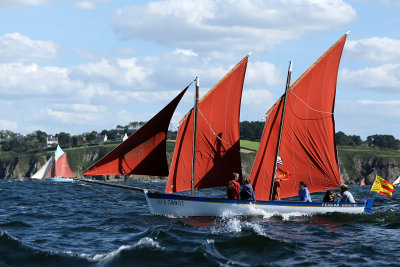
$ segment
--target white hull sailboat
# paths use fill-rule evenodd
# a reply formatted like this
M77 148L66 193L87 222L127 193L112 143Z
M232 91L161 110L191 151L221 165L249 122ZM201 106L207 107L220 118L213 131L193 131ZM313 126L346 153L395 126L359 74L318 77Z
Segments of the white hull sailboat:
M341 38L302 75L294 84L290 86L291 68L290 63L285 92L268 112L260 144L250 176L251 183L255 193L255 201L231 200L224 198L208 198L194 196L195 190L220 187L225 187L234 173L241 174L239 117L241 98L248 56L240 62L199 101L199 79L196 77L196 90L194 106L180 122L175 148L170 170L166 169L165 141L167 128L174 110L180 99L175 98L173 108L164 108L136 133L82 174L87 175L138 174L162 176L169 175L164 194L148 189L118 185L81 179L83 181L91 182L144 192L151 214L171 216L203 216L250 215L264 212L273 213L326 213L330 212L353 213L371 212L373 199L358 203L276 201L276 195L285 198L296 196L299 190L299 182L307 182L310 193L334 189L342 184L339 169L336 146L334 120L334 107L337 76L341 56L347 34ZM191 191L191 196L176 194L184 191ZM155 132L155 125L163 125ZM284 175L287 179L276 180Z
M372 209L373 199L369 199L365 202L359 203L307 202L289 201L254 201L232 200L217 198L194 197L175 194L153 193L145 192L145 196L149 207L150 213L154 215L161 215L177 217L196 216L214 216L219 217L233 215L258 215L266 213L279 213L277 214L294 213L306 214L335 212L348 213L370 213Z
M30 179L35 179L42 180L46 182L63 182L63 183L67 182L69 183L74 182L74 178L75 176L70 168L65 152L58 146L57 147L54 157L52 156Z

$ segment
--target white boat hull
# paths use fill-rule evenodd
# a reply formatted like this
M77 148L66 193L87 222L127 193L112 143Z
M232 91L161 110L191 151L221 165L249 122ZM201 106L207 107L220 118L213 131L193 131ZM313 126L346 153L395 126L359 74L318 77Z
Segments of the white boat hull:
M303 214L322 213L336 212L347 213L356 213L371 212L373 199L369 199L363 203L333 203L284 201L257 201L253 202L238 200L233 200L214 198L193 197L174 194L152 193L145 192L146 198L151 214L160 215L181 217L192 216L213 216L220 217L228 215L256 215L266 213L277 213L281 214L288 213L299 213Z
M75 182L73 178L67 178L59 177L56 177L52 178L44 178L44 181L47 182L68 182L72 183Z

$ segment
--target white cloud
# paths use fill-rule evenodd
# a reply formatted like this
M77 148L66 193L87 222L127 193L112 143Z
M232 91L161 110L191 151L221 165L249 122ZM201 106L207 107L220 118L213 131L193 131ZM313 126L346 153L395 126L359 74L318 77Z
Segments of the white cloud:
M96 9L96 4L92 1L79 1L75 3L74 6L80 9L92 10Z
M82 133L82 128L95 129L109 129L136 119L145 120L155 114L199 74L201 78L201 95L205 93L221 79L230 69L236 65L240 58L233 59L193 56L198 53L191 50L175 51L156 57L121 58L109 59L105 58L100 60L68 67L42 66L38 64L17 62L0 64L0 91L2 95L0 116L19 123L13 127L24 126L16 130L22 132L31 130L35 127L53 133L64 131L75 133ZM253 111L257 119L261 118L273 100L268 88L281 82L279 70L271 63L259 61L254 62L249 61L247 76L245 80L245 90L243 94L243 105L248 114ZM176 114L184 114L192 107L193 86L186 94ZM247 120L253 117L242 117Z
M396 136L396 138L400 138L399 134L400 130L400 124L398 123L400 119L400 100L378 100L380 101L365 99L352 102L337 102L335 112L336 131L342 131L348 134L352 134L361 135L364 139L368 136L374 134L388 134Z
M227 1L221 0L214 1L208 0L165 0L151 2L145 5L135 5L122 8L115 13L112 23L116 32L124 38L141 39L165 45L178 45L184 48L209 49L234 49L249 50L250 46L253 50L262 50L271 47L284 41L298 38L307 31L332 30L352 21L356 18L356 12L350 5L341 0L327 1L303 0L287 1L283 0L261 1L243 1L231 0Z
M17 8L25 6L36 6L51 2L48 0L1 0L0 3L0 7L13 8Z
M177 55L188 56L197 57L198 55L198 54L189 49L176 49L176 50L172 52L172 54Z
M4 61L17 62L27 62L44 61L54 59L57 55L57 51L56 46L53 42L47 41L37 40L33 40L28 37L23 35L19 33L9 33L0 37L0 60Z
M400 40L388 38L373 37L365 39L362 39L354 41L351 40L346 43L345 49L345 53L348 53L351 57L367 59L372 61L381 63L392 62L392 63L399 62L400 58Z
M141 88L144 81L147 77L152 72L151 69L137 65L137 58L118 58L120 59L113 60L103 59L97 62L84 64L72 68L71 77L98 83L111 83L117 86L133 87L137 87Z
M377 91L396 92L400 92L400 64L385 64L375 67L367 68L360 70L352 71L347 69L343 69L340 74L340 80L345 84L352 88L357 89L364 89Z

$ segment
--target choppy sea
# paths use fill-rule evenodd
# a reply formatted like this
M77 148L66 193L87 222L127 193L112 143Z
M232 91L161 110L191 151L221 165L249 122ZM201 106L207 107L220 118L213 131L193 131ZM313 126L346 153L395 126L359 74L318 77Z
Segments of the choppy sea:
M372 214L348 215L336 213L308 215L297 213L286 215L268 213L255 216L215 218L211 217L177 218L150 215L143 194L133 191L78 182L73 184L54 184L37 181L12 181L0 180L0 266L203 266L288 266L293 265L316 266L400 266L400 188L395 188L394 197L388 198L372 193L375 200ZM352 186L351 191L356 198L364 198L369 190L368 186ZM125 183L130 185L163 190L165 183ZM224 196L224 191L220 189L200 192L201 196L219 197ZM311 195L315 201L322 199L322 193Z

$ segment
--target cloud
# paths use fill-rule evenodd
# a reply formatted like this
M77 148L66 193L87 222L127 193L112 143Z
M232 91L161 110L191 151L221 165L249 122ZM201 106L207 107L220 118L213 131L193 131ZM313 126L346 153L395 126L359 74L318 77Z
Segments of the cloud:
M345 49L345 53L349 55L354 58L360 58L370 60L375 62L384 63L392 63L399 62L400 58L400 40L388 38L373 37L365 39L362 39L354 41L351 40L346 43Z
M96 8L96 4L92 1L77 1L79 2L75 2L74 6L80 9L91 10L97 9Z
M24 126L17 131L25 132L36 127L47 132L55 132L65 131L73 133L81 133L82 129L112 129L118 124L125 124L136 119L145 120L155 114L197 76L201 76L201 95L205 94L213 86L233 67L239 62L241 58L229 59L217 56L202 57L198 52L191 50L175 49L167 53L157 56L105 58L99 60L67 67L43 66L35 63L13 62L0 64L0 93L2 94L0 116L19 123L13 127ZM249 62L243 96L243 104L248 114L256 113L256 118L262 118L267 108L273 101L269 88L284 81L282 74L276 66L271 63L262 61ZM184 114L193 106L193 86L185 95L178 108L177 114ZM241 118L248 119L255 119L251 116Z
M233 0L227 1L219 0L215 1L207 0L166 0L149 2L145 5L133 5L118 9L113 17L112 22L114 29L122 38L131 39L140 39L157 43L163 45L173 46L178 45L186 49L208 50L213 49L236 49L248 51L250 47L254 50L270 49L275 45L287 40L292 40L298 38L307 31L332 30L352 21L356 18L356 12L350 5L341 0L327 1L302 0L288 1L283 0L261 1L239 1Z
M190 56L197 57L198 55L198 54L194 52L190 49L174 49L176 50L172 52L172 54L177 55Z
M51 2L48 0L4 0L0 1L0 7L11 8L18 8L26 6L35 6L45 4Z
M72 78L99 83L106 83L115 85L121 87L129 87L133 88L135 87L142 88L143 83L146 78L152 71L152 69L137 65L137 58L119 58L117 59L102 59L101 61L84 64L71 68L70 74Z
M347 134L352 134L361 135L364 139L368 136L374 134L388 134L396 136L396 138L400 138L399 134L400 130L400 124L398 123L400 119L400 100L378 100L380 101L364 99L352 102L337 102L335 111L336 131L343 131Z
M57 49L54 43L49 41L35 40L30 39L30 38L19 33L9 33L0 37L0 60L4 61L21 62L28 62L45 61L50 60L56 58L57 54Z
M400 64L393 64L389 63L374 67L353 71L347 69L343 69L340 74L340 80L345 84L352 88L359 89L364 89L382 92L393 93L393 92L400 93Z

